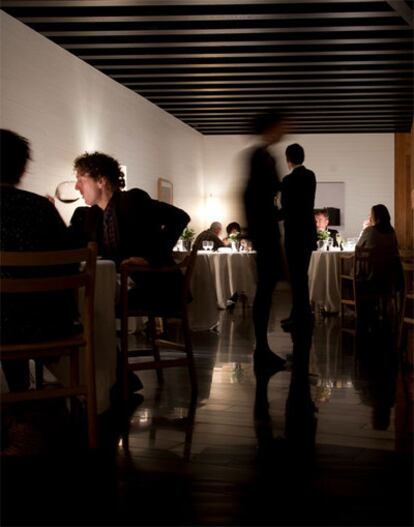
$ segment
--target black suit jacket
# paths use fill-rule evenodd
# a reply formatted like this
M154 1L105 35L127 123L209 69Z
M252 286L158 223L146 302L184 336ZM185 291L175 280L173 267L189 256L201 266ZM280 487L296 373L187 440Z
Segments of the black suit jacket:
M139 256L145 258L152 266L173 264L172 250L183 230L190 220L189 214L178 208L153 199L144 191L140 189L132 189L124 192L115 192L112 198L116 217L119 243L115 259L119 264L123 259L133 256ZM91 241L97 242L100 256L106 256L103 241L103 211L97 206L91 207L80 207L75 210L71 220L70 229L72 236L84 245Z
M284 177L282 184L282 214L284 219L285 231L285 244L287 248L302 248L311 250L315 250L317 237L314 215L314 203L316 188L316 181L315 174L303 166L298 166L291 173Z

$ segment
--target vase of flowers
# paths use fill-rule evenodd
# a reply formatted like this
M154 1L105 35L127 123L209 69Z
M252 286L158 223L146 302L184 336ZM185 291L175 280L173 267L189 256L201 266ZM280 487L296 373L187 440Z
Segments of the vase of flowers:
M317 233L317 244L318 250L323 250L323 248L327 246L329 236L329 232L325 230L318 230Z
M191 245L195 235L195 231L192 229L188 227L186 227L180 236L180 241L182 241L183 250L191 251Z

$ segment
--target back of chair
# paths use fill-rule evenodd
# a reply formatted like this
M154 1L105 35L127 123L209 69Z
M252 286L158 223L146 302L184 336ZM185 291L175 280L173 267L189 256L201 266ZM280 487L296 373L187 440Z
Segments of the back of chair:
M84 317L89 327L93 318L93 305L95 281L97 248L96 244L90 243L87 248L55 251L19 252L0 251L0 262L3 276L0 277L0 293L10 295L26 293L41 293L85 289L85 298ZM24 275L23 269L27 269L27 276ZM92 333L92 327L88 328L88 332Z
M398 255L390 255L379 253L376 249L355 247L355 258L354 273L356 286L361 285L369 286L372 293L384 294L388 294L393 292L402 288L402 269L400 260Z

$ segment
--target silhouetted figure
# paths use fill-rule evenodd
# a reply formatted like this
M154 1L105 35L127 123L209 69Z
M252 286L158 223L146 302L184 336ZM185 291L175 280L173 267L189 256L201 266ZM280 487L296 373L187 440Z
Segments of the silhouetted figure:
M298 144L290 144L286 150L286 158L288 166L293 171L284 178L282 184L282 212L285 228L285 247L292 292L292 308L290 317L282 322L282 327L287 330L291 329L293 325L301 326L310 323L312 316L309 298L308 275L308 269L312 251L316 249L316 229L313 211L316 187L316 181L315 174L303 166L305 156L303 148Z
M71 248L66 226L52 203L44 197L17 188L25 172L27 164L30 159L30 146L28 140L11 131L2 129L0 133L1 188L0 197L0 250L5 251L54 251ZM63 337L72 333L77 329L75 325L78 317L77 307L71 292L12 295L2 294L1 299L1 341L6 342L43 340ZM1 361L10 391L18 391L29 389L29 372L27 360ZM11 271L2 266L1 272L3 277L34 277L34 271L29 268ZM66 274L69 269L59 269L53 270L57 275ZM47 268L48 275L53 273Z
M278 209L275 203L276 197L281 188L280 180L277 172L275 160L269 151L269 147L279 141L284 132L286 120L279 114L267 114L257 118L256 125L256 132L262 135L262 143L253 153L250 160L249 177L244 193L244 201L249 237L252 241L257 254L257 287L253 307L253 321L255 330L256 344L254 355L254 367L267 370L269 374L284 367L284 360L273 353L269 346L267 333L273 293L281 268L280 233L278 223Z
M395 336L389 327L376 328L373 332L358 331L356 337L356 360L357 366L354 370L356 374L355 387L359 392L362 403L372 407L372 427L376 430L386 430L390 427L392 409L395 403L396 384L398 369L398 355Z
M293 347L293 360L290 386L285 411L285 436L288 443L288 449L291 455L292 460L299 463L307 463L312 461L314 456L317 421L315 414L317 410L312 400L310 391L309 378L309 359L313 333L311 325L307 325L301 328L294 329L292 333Z

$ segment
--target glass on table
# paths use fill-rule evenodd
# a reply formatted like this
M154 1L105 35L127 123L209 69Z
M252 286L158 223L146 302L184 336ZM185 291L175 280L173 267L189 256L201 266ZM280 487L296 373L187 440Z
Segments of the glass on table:
M329 251L333 246L333 238L331 237L329 237L327 241L327 245L326 250Z
M202 241L202 246L204 251L207 251L209 247L209 241L205 240Z
M208 244L208 249L211 253L212 252L214 247L214 243L213 241L209 241Z

